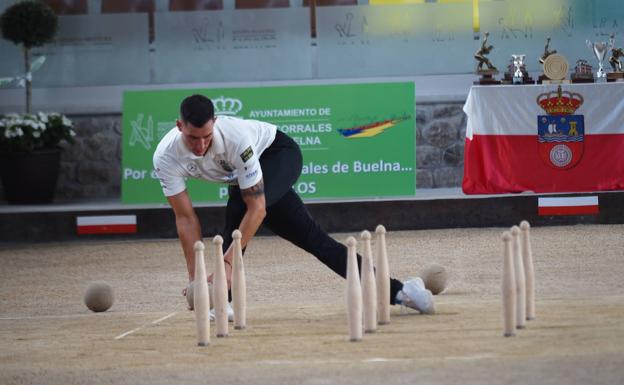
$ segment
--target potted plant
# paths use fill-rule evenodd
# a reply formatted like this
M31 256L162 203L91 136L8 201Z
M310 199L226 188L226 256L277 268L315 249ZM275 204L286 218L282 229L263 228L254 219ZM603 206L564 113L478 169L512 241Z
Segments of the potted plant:
M60 166L60 158L61 150L58 144L63 141L73 142L74 133L72 122L63 115L55 113L40 113L36 114L12 114L0 115L0 174L6 199L10 203L26 204L35 203L50 203L53 199Z
M20 82L26 89L26 114L0 114L0 175L6 199L11 203L48 203L53 200L60 163L60 141L71 141L75 134L72 128L72 122L63 115L55 113L31 113L31 48L41 46L53 40L58 29L58 18L50 7L41 1L21 1L7 8L0 17L0 29L4 38L22 46L24 57L25 73Z

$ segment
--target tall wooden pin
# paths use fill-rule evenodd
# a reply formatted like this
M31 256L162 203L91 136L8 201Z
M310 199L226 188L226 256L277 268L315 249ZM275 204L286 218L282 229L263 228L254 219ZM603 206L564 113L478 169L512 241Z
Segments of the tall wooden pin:
M520 249L520 228L516 226L511 227L512 241L512 247L514 262L514 269L516 284L516 329L524 329L526 325L526 296L525 273L524 265Z
M377 309L378 313L378 325L390 324L390 286L389 269L387 255L385 238L386 230L383 225L378 225L375 230L376 236L376 260L377 264L376 275L377 297L378 305Z
M222 251L223 240L221 236L218 235L213 238L213 243L215 246L215 269L213 277L213 292L216 334L217 337L224 337L228 336L228 316L227 312L228 296L228 290L224 262L223 249Z
M361 238L363 242L363 254L361 274L361 280L363 303L363 315L364 333L374 333L377 329L377 292L371 245L371 236L370 232L365 230L361 234Z
M516 288L512 247L512 237L509 231L505 231L502 236L503 244L503 264L502 287L503 328L505 337L510 337L515 335L516 321Z
M234 252L232 264L232 298L234 314L234 328L238 330L246 329L246 286L244 266L242 255L241 239L242 235L239 230L235 230L232 234L234 248Z
M193 288L193 305L196 318L197 328L198 346L208 346L210 341L210 317L209 319L210 304L206 272L204 252L205 247L203 241L198 241L194 243L195 259L195 274Z
M532 320L535 318L535 287L534 268L531 243L530 238L530 224L526 221L522 221L520 225L522 236L522 255L524 264L526 280L526 320Z
M356 251L356 241L354 237L348 237L346 241L348 249L347 264L347 281L346 300L348 320L349 336L351 342L362 340L362 291L359 274Z

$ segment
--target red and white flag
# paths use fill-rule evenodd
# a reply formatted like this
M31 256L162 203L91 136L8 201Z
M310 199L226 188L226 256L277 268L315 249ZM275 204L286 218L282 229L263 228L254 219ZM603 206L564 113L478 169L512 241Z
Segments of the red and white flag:
M538 197L538 215L543 216L566 215L594 215L599 213L599 207L598 196L585 196L581 197Z
M465 194L492 194L526 192L544 193L571 192L589 192L611 190L624 190L624 83L606 83L600 84L543 85L537 86L473 86L463 109L468 115L465 144L463 190Z
M137 233L137 224L136 215L113 215L111 216L79 216L76 218L77 230L78 235L89 234L120 234Z

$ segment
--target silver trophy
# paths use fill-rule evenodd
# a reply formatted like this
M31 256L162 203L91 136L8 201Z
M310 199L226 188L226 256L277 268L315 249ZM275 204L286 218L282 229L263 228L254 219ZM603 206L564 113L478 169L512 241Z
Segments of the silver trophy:
M605 42L593 42L593 43L589 40L587 40L586 43L588 47L593 51L594 55L598 61L599 68L596 74L596 82L602 82L606 81L606 72L604 71L603 62L606 54L609 50L608 44Z
M523 66L524 68L524 63L526 56L525 54L512 54L513 64L515 68L515 71L513 77L513 84L522 84L523 82L524 75L522 71Z

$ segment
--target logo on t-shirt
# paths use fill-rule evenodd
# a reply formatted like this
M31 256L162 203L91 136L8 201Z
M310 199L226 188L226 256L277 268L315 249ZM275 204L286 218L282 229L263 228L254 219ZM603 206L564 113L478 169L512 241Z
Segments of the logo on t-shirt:
M243 161L244 162L248 161L253 155L253 150L251 146L248 147L248 148L243 151L244 152L240 154L240 156Z
M192 177L199 178L201 177L201 173L199 172L197 164L193 163L188 163L186 167L188 171Z
M234 169L232 165L228 162L225 160L221 159L217 160L217 161L222 168L226 171L228 172L232 172Z

